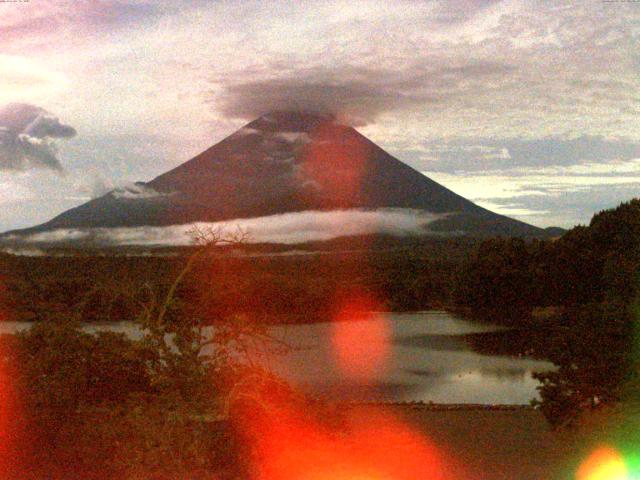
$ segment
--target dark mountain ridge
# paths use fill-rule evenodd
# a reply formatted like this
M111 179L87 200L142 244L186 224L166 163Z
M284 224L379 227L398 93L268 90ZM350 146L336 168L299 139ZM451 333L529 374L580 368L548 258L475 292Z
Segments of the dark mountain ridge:
M425 233L445 235L547 237L545 230L489 211L456 194L393 157L351 127L338 123L333 117L299 112L274 112L255 120L192 159L146 183L139 182L129 187L118 189L63 213L41 225L8 233L19 236L61 229L84 229L151 226L165 226L259 217L292 212L345 210L408 209L436 214L439 218L430 224Z

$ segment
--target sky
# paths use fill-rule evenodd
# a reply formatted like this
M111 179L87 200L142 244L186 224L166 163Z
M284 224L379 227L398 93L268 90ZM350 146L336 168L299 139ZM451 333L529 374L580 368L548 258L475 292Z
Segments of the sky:
M290 108L329 111L340 116L387 151L447 187L489 209L542 227L586 224L596 212L637 196L640 191L640 3L632 0L587 0L572 2L535 0L347 1L263 1L33 0L0 4L0 231L35 225L114 188L150 179L189 159L230 134L255 117L274 109Z

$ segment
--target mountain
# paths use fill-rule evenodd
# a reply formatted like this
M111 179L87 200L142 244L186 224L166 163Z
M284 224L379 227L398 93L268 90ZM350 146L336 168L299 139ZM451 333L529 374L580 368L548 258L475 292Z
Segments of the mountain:
M558 238L567 233L567 230L563 228L559 227L548 227L544 229L548 237L553 238Z
M546 236L544 230L491 212L470 202L396 159L351 127L341 124L329 116L298 112L275 112L258 118L194 158L148 182L141 182L116 190L63 213L44 224L10 233L15 237L63 229L101 229L119 227L165 226L261 217L294 212L349 210L368 211L405 209L409 212L428 213L434 217L423 233L442 235L461 235L486 236L503 235L533 237Z

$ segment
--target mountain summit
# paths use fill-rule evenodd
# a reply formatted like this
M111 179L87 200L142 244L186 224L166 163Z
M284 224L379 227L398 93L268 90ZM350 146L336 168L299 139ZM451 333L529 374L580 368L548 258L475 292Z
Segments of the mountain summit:
M194 158L146 183L139 182L129 187L118 189L63 213L42 225L11 233L22 235L62 229L99 229L119 227L164 226L264 217L278 214L313 211L324 212L340 210L376 211L382 209L398 209L434 215L435 220L429 224L427 233L484 236L502 235L525 236L543 236L542 229L490 212L456 194L393 157L354 129L329 116L299 112L274 112L258 118Z

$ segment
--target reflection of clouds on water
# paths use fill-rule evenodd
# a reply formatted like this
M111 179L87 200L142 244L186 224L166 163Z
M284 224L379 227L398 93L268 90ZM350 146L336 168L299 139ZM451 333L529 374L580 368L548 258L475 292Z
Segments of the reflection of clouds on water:
M538 398L536 387L540 384L530 375L531 371L525 370L523 376L516 379L487 374L480 370L467 371L441 376L438 381L427 386L422 391L407 395L402 400L407 401L418 400L440 403L468 403L491 404L529 404L533 398Z
M263 366L305 391L335 400L354 401L420 401L442 403L528 404L537 394L538 381L532 378L531 372L553 370L554 366L549 362L503 356L482 354L472 351L464 340L466 334L491 331L490 326L470 323L441 312L423 312L410 314L388 314L394 331L390 360L383 371L367 385L355 383L345 378L336 364L331 347L329 323L301 325L285 325L270 327L268 333L292 348L281 356L270 350L255 352ZM91 325L83 327L90 332L110 330L124 333L131 338L140 338L141 332L135 324L123 322L118 324ZM28 328L29 324L7 322L0 325L0 334ZM210 336L214 331L208 326L204 331L205 336Z
M410 374L415 376L426 377L431 377L439 375L442 375L437 371L432 369L424 368L402 368L402 372L403 371Z
M422 312L392 313L391 317L394 321L394 338L403 338L408 336L421 335L458 335L488 332L494 332L505 330L505 327L491 324L472 322L458 318L444 311L424 311Z
M318 385L307 385L302 387L318 395L335 400L351 402L364 402L379 401L392 402L396 401L400 398L419 396L423 386L421 385L391 382L377 382L373 384L357 384L333 383Z
M394 344L407 347L421 348L425 348L436 351L461 351L468 350L469 346L463 335L426 334L428 335L421 335L401 338L394 340Z
M519 381L524 382L527 378L531 377L532 371L523 369L512 368L507 368L505 369L486 369L482 371L482 374L487 375L501 379L507 379L511 381Z
M523 358L485 354L473 351L468 341L468 336L505 329L483 324L477 324L453 317L444 312L420 312L408 314L389 314L393 330L391 357L386 369L374 378L375 385L364 387L343 378L333 359L330 344L330 323L273 327L271 331L295 346L303 346L305 350L296 349L284 358L276 360L275 371L305 390L316 394L345 400L430 401L441 403L515 403L526 404L537 395L538 382L531 377L531 372L553 369L552 363Z
M417 377L434 377L459 379L470 376L472 377L477 376L484 378L487 377L493 377L497 379L502 379L510 381L522 382L531 376L533 370L522 368L489 368L462 370L455 372L446 372L428 368L400 368L401 371Z

